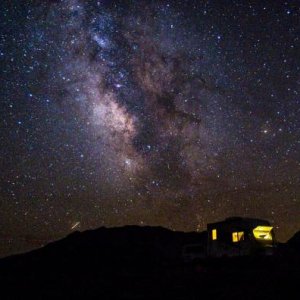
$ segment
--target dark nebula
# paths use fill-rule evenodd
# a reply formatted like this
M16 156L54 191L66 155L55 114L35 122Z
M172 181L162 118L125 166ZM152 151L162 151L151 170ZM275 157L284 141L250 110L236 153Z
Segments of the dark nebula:
M300 96L299 1L231 1L229 5L216 1L95 1L64 0L58 1L2 1L0 13L1 147L0 218L1 236L16 239L26 236L48 239L64 235L72 230L131 224L159 225L178 230L204 230L207 223L235 215L264 218L271 221L280 240L287 240L300 226L299 184L300 178Z

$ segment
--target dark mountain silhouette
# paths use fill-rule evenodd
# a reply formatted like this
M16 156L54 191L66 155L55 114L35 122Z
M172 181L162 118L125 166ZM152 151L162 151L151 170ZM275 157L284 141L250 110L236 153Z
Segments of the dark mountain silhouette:
M211 259L204 259L190 263L184 263L182 259L182 247L187 244L201 244L205 246L207 238L206 232L198 233L190 233L176 232L159 227L148 227L126 226L118 228L103 228L82 232L76 232L59 241L54 242L42 248L28 253L1 259L0 264L1 299L33 299L81 298L116 299L209 299L291 299L297 292L300 277L299 256L296 251L286 252L270 257L246 257ZM293 238L286 245L293 244Z
M298 232L294 234L294 236L290 239L288 240L287 244L289 247L299 251L300 253L300 231L298 231Z

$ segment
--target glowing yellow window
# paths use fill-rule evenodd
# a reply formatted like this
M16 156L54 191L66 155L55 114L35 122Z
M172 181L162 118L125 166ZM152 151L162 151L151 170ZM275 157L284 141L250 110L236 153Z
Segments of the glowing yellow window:
M234 242L238 242L242 240L244 240L244 232L233 232L232 235L232 241Z
M212 231L212 240L217 240L217 231L218 230L214 229Z
M272 241L272 232L273 227L269 226L257 226L253 231L254 237L258 240L262 240Z

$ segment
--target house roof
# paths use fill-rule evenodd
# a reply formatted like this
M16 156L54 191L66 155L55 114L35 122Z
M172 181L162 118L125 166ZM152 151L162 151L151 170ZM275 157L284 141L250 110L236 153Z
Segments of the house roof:
M270 222L266 220L253 218L235 217L229 217L222 221L217 222L213 223L208 223L207 226L208 228L214 226L218 227L224 225L230 225L234 226L238 225L243 226L249 227L248 226L252 227L253 226L266 225L270 225Z

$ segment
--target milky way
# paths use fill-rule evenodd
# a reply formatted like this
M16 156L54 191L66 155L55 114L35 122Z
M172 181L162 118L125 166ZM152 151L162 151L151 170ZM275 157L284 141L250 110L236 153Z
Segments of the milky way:
M0 223L5 235L15 237L27 235L49 238L70 233L75 223L81 230L102 226L117 226L127 224L159 225L178 230L204 230L207 223L234 215L267 218L273 223L281 239L286 239L300 227L299 186L299 149L300 145L299 98L299 3L292 1L270 3L235 1L230 5L223 6L215 1L94 1L67 0L46 2L6 1L1 12L1 132L1 202Z

